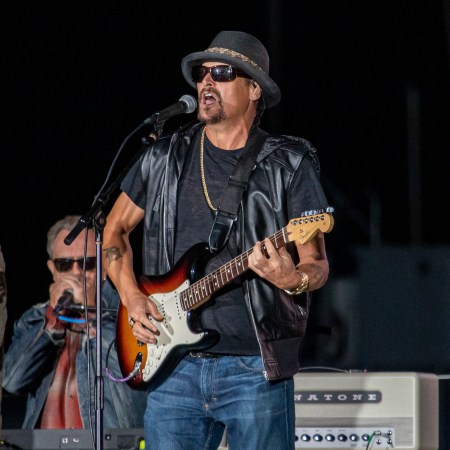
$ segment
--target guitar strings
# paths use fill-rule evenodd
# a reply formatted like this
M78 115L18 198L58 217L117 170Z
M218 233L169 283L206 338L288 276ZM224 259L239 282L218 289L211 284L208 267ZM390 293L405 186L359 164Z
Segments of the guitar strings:
M180 301L183 309L187 310L195 304L213 293L244 272L248 267L248 257L253 251L253 247L219 268L215 271L194 283L185 290L180 293ZM284 227L280 230L279 230L269 237L269 239L277 250L280 242L285 244L287 242L285 233L286 227ZM238 269L235 276L233 273L233 267L237 267ZM239 266L235 265L240 261ZM219 279L219 284L215 283ZM231 278L228 277L231 272Z

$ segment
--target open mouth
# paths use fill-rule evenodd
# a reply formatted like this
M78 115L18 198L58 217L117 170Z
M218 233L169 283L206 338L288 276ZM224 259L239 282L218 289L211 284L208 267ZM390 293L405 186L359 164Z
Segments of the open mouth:
M215 97L212 93L208 92L204 92L202 96L202 102L205 106L209 106L214 105L217 101Z

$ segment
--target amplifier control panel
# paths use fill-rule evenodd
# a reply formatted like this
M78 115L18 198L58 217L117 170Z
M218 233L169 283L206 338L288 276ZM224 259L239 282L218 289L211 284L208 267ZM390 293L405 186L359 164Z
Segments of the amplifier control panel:
M395 440L395 430L392 428L379 428L375 429L366 427L351 427L347 428L339 427L332 428L332 427L321 428L313 427L296 427L296 443L295 448L303 448L312 450L329 448L344 449L393 449Z

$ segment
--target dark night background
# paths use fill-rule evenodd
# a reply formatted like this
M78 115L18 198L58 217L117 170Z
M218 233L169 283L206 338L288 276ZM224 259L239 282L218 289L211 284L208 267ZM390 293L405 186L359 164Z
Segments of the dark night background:
M450 96L450 5L449 0L411 1L229 0L225 2L89 2L2 2L0 8L1 49L1 100L2 108L0 176L0 242L7 264L9 318L5 340L9 342L13 322L30 305L47 299L50 276L46 267L46 232L51 225L68 213L86 213L103 181L123 139L149 115L177 101L184 94L195 94L181 76L180 63L185 54L205 49L220 30L242 30L258 36L271 53L271 74L282 90L282 102L263 116L263 127L270 132L301 136L315 144L322 166L322 182L335 212L336 227L327 239L331 270L329 286L317 295L310 336L305 341L305 364L359 369L429 371L440 375L450 372L450 260L446 205L449 192ZM123 164L138 151L145 129L133 137L125 149ZM165 123L166 133L192 117L179 116Z

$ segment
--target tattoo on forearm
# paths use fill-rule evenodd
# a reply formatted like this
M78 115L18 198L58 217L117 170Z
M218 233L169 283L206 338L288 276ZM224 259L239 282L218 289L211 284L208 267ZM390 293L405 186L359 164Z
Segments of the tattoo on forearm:
M111 265L112 261L118 260L118 259L122 258L122 255L119 248L117 247L112 247L104 249L105 254L108 261L108 265Z

